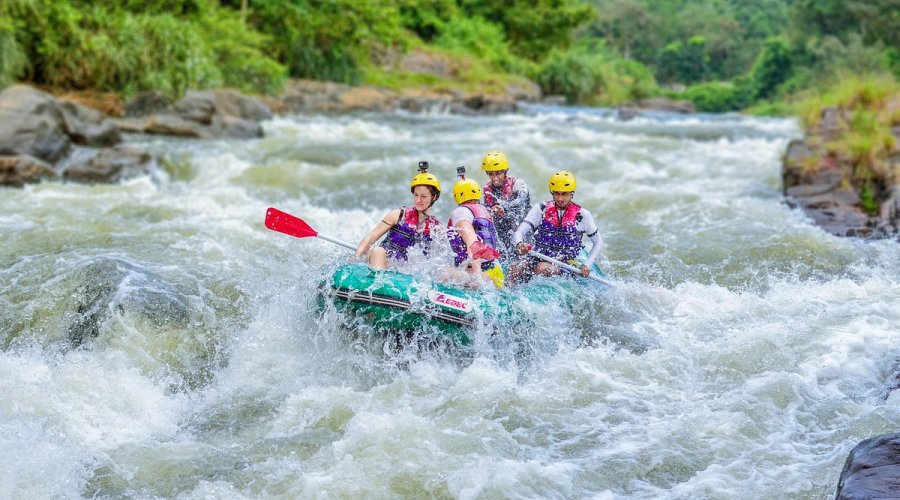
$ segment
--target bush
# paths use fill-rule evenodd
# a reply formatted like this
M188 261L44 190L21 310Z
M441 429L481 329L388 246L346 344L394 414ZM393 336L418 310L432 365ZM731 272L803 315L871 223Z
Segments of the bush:
M680 96L693 102L698 111L709 112L724 112L741 110L749 104L751 91L743 80L735 83L725 82L708 82L689 87Z
M23 49L16 39L14 28L12 21L5 17L0 17L0 90L14 82L24 74L28 66L28 61Z
M804 123L808 129L816 127L823 108L836 106L842 109L842 116L846 117L847 132L843 134L835 141L826 145L830 150L847 159L854 165L853 180L861 184L890 185L900 182L900 172L892 165L891 156L897 152L897 142L891 130L900 123L900 116L888 104L900 98L900 85L889 75L862 75L842 76L838 83L806 100L800 106Z
M600 68L600 61L585 51L577 50L560 51L556 50L552 51L542 65L536 79L545 94L565 95L568 104L585 101L597 93L604 83Z
M295 77L356 83L362 77L360 66L366 62L370 53L381 47L405 44L405 39L399 12L393 4L385 2L358 2L354 0L295 0L288 2L280 0L257 0L253 5L251 22L257 29L270 37L273 57L287 66L290 75Z
M778 86L789 78L792 68L792 61L787 42L783 39L778 37L767 40L750 73L751 84L753 91L753 98L758 99L765 99L774 95Z
M156 88L174 99L188 89L222 85L222 75L216 67L214 56L193 24L167 15L133 14L126 11L109 12L101 7L78 9L68 3L49 0L14 0L7 5L9 15L20 27L24 49L34 67L33 77L36 82L66 88L123 91L127 93Z
M397 4L403 27L413 31L421 39L426 42L431 42L437 38L446 24L457 18L460 12L455 0L398 0Z
M218 9L203 18L200 24L207 43L213 54L225 85L240 89L246 92L257 92L267 94L275 94L280 90L287 75L287 68L263 54L269 41L268 37L248 28L236 12Z
M636 61L612 57L600 66L601 81L603 81L602 96L597 102L607 105L617 105L658 95L659 91L651 70L642 64Z
M479 16L469 18L462 18L446 24L435 41L436 45L452 51L463 52L480 57L497 66L508 70L514 65L513 58L506 43L503 30L500 26L485 20Z

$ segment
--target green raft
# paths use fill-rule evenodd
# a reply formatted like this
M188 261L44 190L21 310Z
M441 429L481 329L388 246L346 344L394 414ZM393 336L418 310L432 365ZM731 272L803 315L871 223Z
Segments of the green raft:
M528 319L517 305L523 299L541 303L559 300L560 286L545 282L498 290L489 289L483 290L468 289L431 281L393 270L374 270L364 264L344 264L334 271L330 279L322 284L319 303L323 308L327 300L340 312L361 317L375 329L400 332L432 331L460 345L467 345L471 343L470 332L480 324L510 327ZM564 280L570 283L595 288L596 284L589 280L578 277ZM592 271L602 276L602 271L595 265Z

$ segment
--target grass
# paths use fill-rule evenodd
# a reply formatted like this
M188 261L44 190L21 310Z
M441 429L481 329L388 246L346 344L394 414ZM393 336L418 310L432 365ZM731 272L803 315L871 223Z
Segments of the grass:
M815 130L821 125L822 113L826 108L836 108L840 111L838 121L842 131L837 138L823 145L832 154L852 165L852 172L846 181L856 186L860 195L862 209L871 214L877 213L880 198L886 189L900 182L900 166L894 165L892 158L898 151L897 140L893 133L893 127L900 125L900 84L890 75L846 75L841 77L831 86L805 98L797 106L798 114L807 130Z

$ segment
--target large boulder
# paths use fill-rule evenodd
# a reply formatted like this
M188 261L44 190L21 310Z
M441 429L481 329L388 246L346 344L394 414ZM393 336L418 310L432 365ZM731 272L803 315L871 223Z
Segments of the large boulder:
M73 346L78 346L98 336L104 323L112 316L129 312L140 314L158 325L174 325L183 328L188 322L189 311L187 297L161 277L138 264L117 259L103 259L87 264L77 272L77 285L71 294L73 302L72 310L69 314L68 337Z
M866 439L855 446L848 456L840 476L836 493L836 500L886 499L891 498L900 498L900 433L881 435Z
M121 134L112 122L103 114L93 109L71 102L60 102L59 106L62 113L63 123L65 131L75 144L96 147L109 147L121 142Z
M60 100L45 92L23 85L15 85L0 92L0 186L21 186L46 179L62 178L80 182L113 182L148 171L155 161L151 154L134 147L113 147L121 143L122 138L118 127L101 112L69 100Z
M148 173L155 164L155 157L142 149L130 146L118 146L101 150L87 159L68 166L63 172L63 176L66 180L89 183L108 182L117 182L129 178Z
M0 155L27 155L51 163L63 158L69 151L72 141L68 134L63 113L57 100L49 94L24 85L14 85L0 92Z
M124 132L169 135L184 137L203 138L229 137L238 138L255 138L263 136L263 130L259 122L271 119L273 115L272 110L260 100L229 89L220 89L207 91L188 91L183 98L168 107L162 94L152 93L143 94L126 104L126 118L116 121L117 126Z
M138 95L126 103L124 112L124 116L130 118L147 116L153 114L165 111L170 105L169 101L160 91L149 91Z

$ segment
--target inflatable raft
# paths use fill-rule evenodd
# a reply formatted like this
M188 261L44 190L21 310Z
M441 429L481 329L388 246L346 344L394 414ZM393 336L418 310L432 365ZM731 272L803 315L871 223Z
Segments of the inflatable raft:
M518 306L522 299L540 303L559 300L560 285L569 284L586 289L596 289L597 283L580 277L537 281L522 286L498 290L488 287L479 290L463 288L432 281L393 270L374 270L364 264L346 264L337 268L321 287L320 306L324 306L327 300L341 313L349 313L363 320L377 330L416 332L433 332L461 345L469 345L471 331L480 324L510 327L527 319ZM593 272L603 275L598 267L594 266ZM573 293L572 286L567 286L568 292Z

